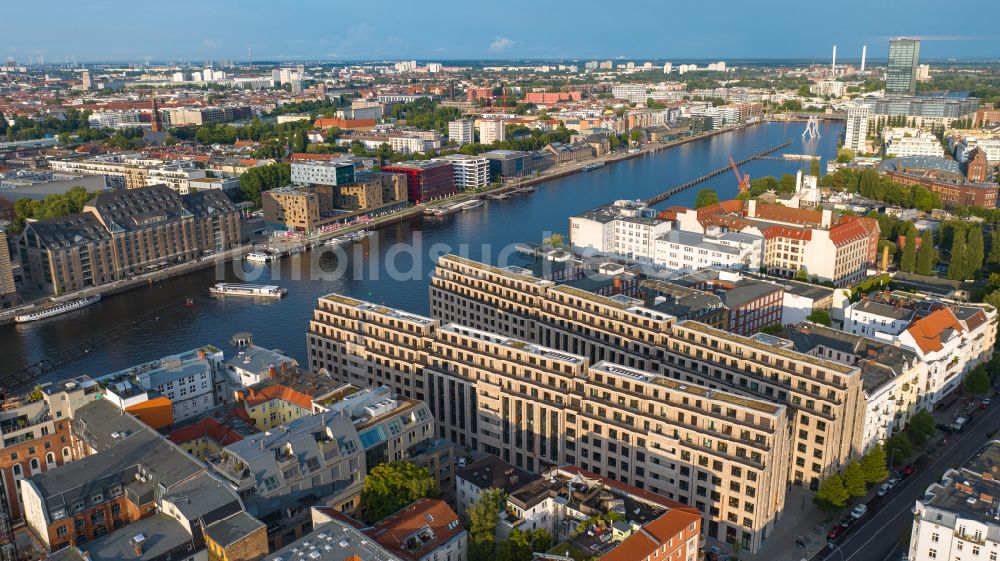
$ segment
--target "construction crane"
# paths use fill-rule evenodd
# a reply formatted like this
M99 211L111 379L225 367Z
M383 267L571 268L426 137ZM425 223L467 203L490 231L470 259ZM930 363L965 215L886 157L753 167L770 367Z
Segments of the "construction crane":
M749 191L750 187L750 178L749 174L741 175L737 166L731 155L729 159L733 171L736 176L739 185L739 189L740 193L744 192Z

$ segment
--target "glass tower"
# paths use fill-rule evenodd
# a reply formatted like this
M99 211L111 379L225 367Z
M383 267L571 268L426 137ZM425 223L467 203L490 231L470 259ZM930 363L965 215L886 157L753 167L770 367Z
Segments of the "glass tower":
M901 38L890 40L885 91L887 95L915 95L916 79L920 44L919 40Z

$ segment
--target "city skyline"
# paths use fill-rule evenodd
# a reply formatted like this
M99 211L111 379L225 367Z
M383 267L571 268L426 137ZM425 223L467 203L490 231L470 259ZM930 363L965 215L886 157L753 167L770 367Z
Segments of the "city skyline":
M537 5L509 6L502 10L475 8L448 0L433 12L407 14L407 22L397 21L359 5L329 6L312 1L295 13L274 5L247 11L233 1L205 5L188 0L171 3L170 9L122 25L118 17L125 6L120 0L105 0L84 5L58 1L55 8L64 17L54 18L44 27L12 26L0 44L0 58L22 61L75 62L247 59L249 48L255 60L355 60L416 58L424 60L622 58L677 59L738 58L828 60L832 45L838 44L842 61L859 59L862 45L868 45L869 61L885 60L890 37L918 38L925 42L924 59L988 59L1000 57L1000 36L986 18L959 18L927 0L914 1L905 11L853 1L840 4L842 12L865 14L846 27L839 17L816 18L806 6L767 1L750 11L736 1L724 0L718 8L738 11L739 25L697 25L705 18L695 7L641 4L603 22L600 30L590 31L569 21L571 15L556 6ZM29 21L33 9L25 4L7 7L9 21ZM604 8L593 1L575 3L573 21ZM214 27L184 25L193 14L207 22L228 22ZM170 40L150 41L163 32ZM936 18L925 17L931 8L937 11ZM616 45L615 36L629 38ZM961 13L976 13L976 5ZM973 2L986 9L987 2Z

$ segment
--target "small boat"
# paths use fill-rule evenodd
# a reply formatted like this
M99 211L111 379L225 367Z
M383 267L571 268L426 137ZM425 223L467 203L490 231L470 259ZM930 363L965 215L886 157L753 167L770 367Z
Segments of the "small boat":
M243 258L247 261L254 263L269 263L271 260L271 255L267 253L261 252L250 252Z
M214 295L225 296L241 296L248 297L280 299L287 294L287 289L273 285L260 285L236 283L217 283L216 285L209 287L209 292Z
M605 162L601 161L599 162L595 162L587 165L582 168L585 171L591 171L605 166L606 164Z
M324 246L337 246L351 241L345 237L334 237L324 242Z
M40 320L85 307L95 303L101 300L101 294L95 294L95 295L56 305L47 306L42 309L32 312L15 316L15 322L22 323Z
M461 203L461 210L470 210L482 206L485 202L481 199L472 199L472 200Z
M355 232L350 233L345 236L348 240L353 241L359 241L368 237L372 234L364 230L360 230Z

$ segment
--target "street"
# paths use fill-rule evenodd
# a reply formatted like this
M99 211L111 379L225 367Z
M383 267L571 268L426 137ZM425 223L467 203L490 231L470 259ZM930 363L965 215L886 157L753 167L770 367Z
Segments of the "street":
M939 480L946 470L962 465L975 455L988 440L987 433L1000 427L998 421L1000 406L995 404L971 420L963 432L946 434L947 444L925 455L915 463L917 470L915 474L904 480L885 497L876 497L868 503L869 512L862 519L849 529L847 536L838 542L835 548L828 548L816 555L812 561L894 561L905 558L909 547L909 540L902 541L912 528L913 516L911 510L917 498L922 497L928 486Z

